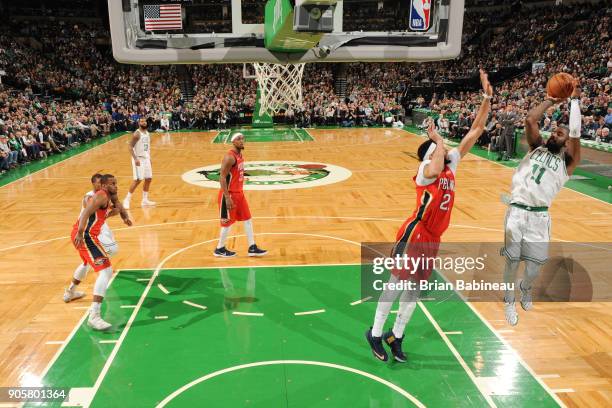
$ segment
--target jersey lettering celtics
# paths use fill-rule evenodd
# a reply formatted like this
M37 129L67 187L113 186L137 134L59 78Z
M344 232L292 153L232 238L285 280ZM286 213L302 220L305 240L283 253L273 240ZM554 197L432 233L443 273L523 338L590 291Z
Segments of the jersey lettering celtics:
M549 207L552 201L569 178L567 172L564 153L554 154L548 151L547 147L541 146L535 149L526 155L519 165L513 177L512 182L511 202L534 207Z

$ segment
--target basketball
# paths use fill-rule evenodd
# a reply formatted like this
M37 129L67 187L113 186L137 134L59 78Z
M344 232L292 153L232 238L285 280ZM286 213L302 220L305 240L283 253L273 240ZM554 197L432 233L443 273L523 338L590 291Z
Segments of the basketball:
M565 73L559 73L552 76L548 81L546 89L548 95L554 98L568 98L572 93L574 89L574 79L572 75Z

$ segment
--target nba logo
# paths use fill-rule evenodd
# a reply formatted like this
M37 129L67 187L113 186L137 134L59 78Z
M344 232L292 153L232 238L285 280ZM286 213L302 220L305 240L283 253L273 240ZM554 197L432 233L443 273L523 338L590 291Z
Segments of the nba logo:
M424 31L428 30L430 26L430 22L431 0L411 0L411 7L409 23L409 29L417 31Z

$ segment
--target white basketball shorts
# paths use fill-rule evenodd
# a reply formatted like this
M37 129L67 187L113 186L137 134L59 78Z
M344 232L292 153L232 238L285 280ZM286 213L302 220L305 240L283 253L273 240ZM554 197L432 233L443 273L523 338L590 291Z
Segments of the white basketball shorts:
M152 170L151 163L149 158L139 158L140 166L136 166L134 161L132 158L133 176L133 180L139 180L148 179L152 178Z
M536 212L512 206L509 206L506 214L505 223L505 241L501 253L513 261L528 260L541 264L545 263L548 258L548 246L550 239L551 220L547 211Z

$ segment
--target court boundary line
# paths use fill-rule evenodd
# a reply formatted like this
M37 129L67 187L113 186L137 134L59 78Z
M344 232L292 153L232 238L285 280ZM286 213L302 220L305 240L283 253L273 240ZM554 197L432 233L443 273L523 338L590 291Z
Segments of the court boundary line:
M297 130L293 128L291 128L292 132L298 137L300 143L304 143L304 141Z
M482 395L489 406L490 407L496 408L496 404L488 393L484 390L471 369L455 347L441 328L438 323L421 301L416 302L419 307L436 330L443 341L467 374L470 379Z
M214 144L216 139L217 139L222 132L221 130L217 130L217 132L212 139L211 138L210 144Z
M553 391L535 372L522 358L519 353L515 350L509 342L501 336L500 332L492 326L472 304L472 302L466 300L465 296L457 291L453 290L453 293L457 295L472 311L481 321L501 342L504 346L508 348L519 363L540 385L560 407L565 408L566 406ZM442 272L436 270L436 275L441 277L445 282L450 282Z
M525 370L527 370L529 373L551 397L560 407L566 407L566 405L540 377L535 372L523 359L517 351L510 345L508 341L501 336L497 331L472 304L471 302L465 302L472 311L491 331L502 343L505 346L512 352L517 360Z
M27 177L29 177L62 163L75 158L83 154L90 152L111 142L118 140L127 135L130 134L127 130L126 133L118 136L107 141L99 144L74 155L70 155L67 157L55 163L53 163L38 170L23 176L4 185L0 186L0 188L3 188L13 184L14 183L21 181Z
M45 367L39 377L41 382L55 363L59 358L65 349L72 340L76 333L80 328L89 314L89 306L65 339L63 344L58 349L49 362ZM128 269L117 269L116 273L112 276L108 283L108 287L110 287L114 280L116 276L118 276L120 272ZM23 407L25 403L24 401L17 406Z
M269 360L229 367L208 374L200 377L180 387L170 394L154 407L157 408L163 408L175 398L192 387L212 378L231 372L247 368L270 365L287 364L294 364L311 365L338 369L360 375L380 383L392 389L406 398L419 408L427 408L424 404L414 396L403 388L374 374L347 366L332 363L307 360Z
M308 128L299 128L302 129L310 138L311 136L312 141L315 142L317 141L315 137L306 129Z
M163 269L166 262L178 255L195 247L212 242L217 241L217 237L180 248L166 256L156 267L150 280L144 290L122 331L117 341L98 376L92 388L92 397L91 401L94 401L97 393L123 343L151 288L153 283ZM361 243L343 238L318 234L283 232L272 232L268 233L264 232L256 235L296 235L322 237L345 242L354 245L361 247ZM467 370L466 373L476 388L488 402L488 397L469 373ZM462 358L457 352L456 356L449 347L449 350L455 357L459 356L463 364L458 360L461 367L469 369ZM245 234L231 235L227 238L232 238L245 237ZM544 391L549 392L545 389Z

